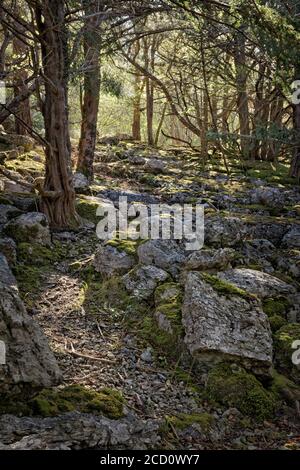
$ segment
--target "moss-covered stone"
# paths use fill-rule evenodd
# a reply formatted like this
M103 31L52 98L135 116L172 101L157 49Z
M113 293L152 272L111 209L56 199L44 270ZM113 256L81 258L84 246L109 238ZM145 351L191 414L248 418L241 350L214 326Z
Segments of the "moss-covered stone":
M120 251L126 252L129 255L135 256L137 251L137 249L142 240L141 239L135 240L124 239L124 240L117 239L113 239L106 242L106 245L112 246L116 248Z
M280 328L286 324L287 324L287 320L280 315L276 314L269 317L270 326L273 333L274 333L280 329Z
M283 375L279 373L274 369L272 371L272 382L271 389L275 396L277 396L278 400L283 399L290 405L295 406L298 400L300 402L300 387Z
M265 313L270 317L276 315L285 316L287 312L290 307L290 302L286 299L282 297L277 297L279 298L272 298L264 299L262 302L262 306Z
M96 224L99 222L99 218L96 213L99 206L99 202L98 202L94 199L90 199L81 197L83 198L81 198L77 199L76 204L76 208L77 212L82 218L87 220Z
M262 420L270 418L274 415L276 404L276 398L273 393L265 389L255 376L236 366L225 363L223 363L214 367L209 373L206 388L207 397L229 407L234 407L238 409L244 414L252 417L258 420Z
M25 264L30 265L39 266L43 265L44 266L57 262L63 259L66 255L65 251L60 244L54 244L50 247L46 247L39 244L22 242L18 244L18 261Z
M193 425L196 424L200 427L202 432L208 432L212 427L215 421L215 417L209 414L210 413L192 414L181 413L173 416L165 416L167 426L170 426L178 430L184 430Z
M206 273L202 273L201 275L205 282L209 283L217 292L223 295L227 296L236 295L245 299L249 301L255 300L257 297L253 294L251 294L242 289L241 289L230 283L226 281L219 279L217 276Z
M181 303L183 294L182 291L180 284L173 282L167 282L160 285L156 288L154 298L155 296L155 304L158 305L168 303Z
M277 369L292 380L298 384L300 384L300 365L293 364L292 355L297 352L292 346L295 341L300 340L300 324L296 323L290 323L283 326L275 333L274 338L275 364ZM299 351L299 345L298 348Z
M63 413L76 410L85 413L102 414L114 420L123 416L123 410L124 400L120 392L116 390L108 388L104 388L98 391L91 390L79 385L72 385L61 389L45 389L32 399L30 403L33 414L44 416L54 416Z

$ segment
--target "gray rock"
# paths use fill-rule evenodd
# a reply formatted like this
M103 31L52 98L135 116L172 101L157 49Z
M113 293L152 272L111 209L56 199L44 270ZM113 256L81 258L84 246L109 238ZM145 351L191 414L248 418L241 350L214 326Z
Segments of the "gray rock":
M205 218L205 243L209 245L218 246L233 246L244 238L247 232L247 227L240 218L234 217L227 217L213 216L215 217Z
M7 260L10 265L15 265L17 256L16 252L16 248L17 250L16 244L12 238L6 237L0 237L0 252L3 253Z
M120 251L115 247L108 245L102 246L96 251L94 261L93 263L96 271L104 275L109 277L115 275L119 275L124 274L128 271L134 266L135 262L134 257L130 255L123 251Z
M150 172L155 174L166 173L167 169L166 161L165 163L163 160L156 158L148 158L150 159L146 159L146 161L143 167L146 171Z
M39 327L28 315L23 303L20 298L15 278L11 272L5 257L0 254L0 339L5 343L6 351L6 365L0 365L1 370L0 379L0 388L2 396L7 394L11 397L20 393L24 393L29 395L36 390L57 385L61 377L60 372L53 354L50 350L46 339Z
M295 288L283 281L269 274L256 270L244 268L237 268L235 269L231 269L224 272L218 273L218 277L252 294L254 294L261 298L265 298L281 296L286 296L295 292Z
M160 421L149 420L144 421L131 414L119 420L112 420L104 417L81 414L82 413L74 412L51 418L20 418L9 415L0 416L0 449L5 450L66 450L89 449L139 449L144 450L158 447L160 442L159 431Z
M188 257L185 263L184 267L189 270L193 270L197 269L202 270L222 269L226 269L235 256L235 251L230 248L222 248L217 250L209 249L204 249L191 253Z
M147 348L142 352L141 357L140 355L142 361L149 363L151 363L153 360L152 352L152 348Z
M284 247L291 248L300 248L300 226L296 226L298 227L293 227L291 230L286 233L282 240L282 244Z
M77 172L73 174L73 185L76 192L77 193L84 193L89 190L89 182L86 176L83 174L79 172Z
M282 239L287 232L288 231L286 223L262 222L255 221L255 224L249 227L249 234L252 238L257 239L263 239L268 240L277 247L281 243Z
M211 285L204 281L200 273L190 271L187 275L182 313L182 319L185 330L185 336L184 340L190 353L197 358L200 363L208 367L219 361L228 360L238 360L254 370L264 371L272 364L272 338L268 318L262 310L259 302L247 300L237 295L224 296L218 293Z
M139 263L149 265L154 265L167 271L174 276L178 273L180 267L184 262L187 255L182 246L174 240L150 240L138 246L138 251Z
M12 220L5 225L4 230L5 233L10 236L17 242L30 242L39 243L46 246L51 244L51 239L50 232L47 219L45 215L41 213L35 212L29 212L31 213L24 214Z
M168 273L161 269L155 266L148 265L146 266L138 266L122 277L123 281L126 288L131 294L140 299L146 299L150 298L158 284L164 281L168 278Z
M17 216L21 214L21 211L12 205L8 204L0 204L0 225L7 223L10 219Z
M280 189L271 187L260 187L255 189L250 192L250 200L252 204L260 204L271 207L279 207L284 205L285 201L284 194Z

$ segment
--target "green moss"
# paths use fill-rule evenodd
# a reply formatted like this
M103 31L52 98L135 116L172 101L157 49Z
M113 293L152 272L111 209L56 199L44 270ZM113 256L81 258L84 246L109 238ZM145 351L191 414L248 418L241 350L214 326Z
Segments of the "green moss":
M297 383L300 383L300 367L292 363L292 355L296 350L292 348L294 341L300 340L300 324L296 323L290 323L283 326L275 333L274 338L275 364L278 370L290 378Z
M37 244L24 242L18 243L18 260L23 263L29 265L45 266L59 261L66 256L65 250L63 249L61 245L57 243L52 245L50 248Z
M157 324L155 320L152 316L146 315L143 319L141 324L138 327L138 333L141 338L148 344L150 344L157 353L166 357L172 360L176 359L180 356L181 350L180 344L178 342L178 337L177 333L171 334L159 329Z
M112 246L116 248L120 251L123 251L130 255L135 256L138 247L141 242L141 240L140 239L136 240L127 240L129 239L123 240L117 239L113 239L106 242L106 245Z
M300 387L283 375L279 374L274 368L272 371L272 381L271 390L275 395L278 399L284 399L288 404L295 405L297 401L300 401Z
M204 273L201 274L201 275L203 279L213 287L216 291L225 296L236 295L243 298L248 301L255 300L256 296L247 292L242 289L241 289L226 281L220 279L216 276L210 274Z
M76 208L77 212L82 218L87 220L96 224L99 222L99 218L96 214L99 204L98 202L92 199L85 198L81 198L76 201Z
M216 401L228 407L234 407L238 409L244 414L252 417L260 421L272 417L275 411L276 403L276 398L272 392L267 391L255 377L241 368L234 367L233 365L222 363L213 368L209 373L207 382L206 391L208 398Z
M35 296L38 292L41 287L43 275L44 277L47 273L49 276L49 268L42 266L39 267L35 266L22 265L18 264L14 269L14 273L18 282L18 286L23 299L27 306L31 306L31 298Z
M285 315L290 307L290 303L287 299L280 297L276 298L269 298L262 301L262 306L265 313L270 317L276 315L285 316Z
M198 424L203 432L208 432L212 427L215 421L215 417L207 413L195 414L191 414L181 413L174 416L167 416L165 417L167 425L179 430L184 430L194 424Z
M155 304L158 305L164 303L178 303L176 304L182 303L182 289L180 285L180 284L173 282L167 282L158 286L155 291Z
M79 385L72 385L61 389L45 389L32 399L30 404L33 414L44 416L54 416L63 413L76 410L85 413L102 414L110 418L115 419L119 418L123 416L123 409L124 399L119 391L108 388L104 388L98 391L91 390Z
M274 333L287 323L287 320L281 316L277 314L276 314L269 317L269 320L272 332Z

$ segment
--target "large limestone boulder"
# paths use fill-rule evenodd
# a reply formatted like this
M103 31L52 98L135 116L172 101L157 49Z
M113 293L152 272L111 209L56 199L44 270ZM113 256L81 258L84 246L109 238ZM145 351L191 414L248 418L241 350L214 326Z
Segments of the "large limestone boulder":
M242 289L261 298L287 296L295 292L295 288L283 281L269 274L260 271L244 268L237 268L235 269L231 269L218 274L219 278L231 283L237 287Z
M50 387L57 384L61 377L59 369L54 356L50 350L46 339L39 327L30 317L27 313L23 303L19 296L16 280L10 270L5 257L0 253L0 340L5 346L5 364L0 365L0 396L16 396L21 393L26 395L45 387Z
M140 245L137 251L138 252L139 262L142 264L150 265L154 265L167 271L172 275L177 275L179 268L184 262L186 257L186 253L181 245L174 240L162 240L150 240Z
M73 186L77 194L78 193L86 193L89 189L89 182L87 177L83 174L79 172L77 172L73 174Z
M119 250L115 247L108 245L102 246L96 251L94 261L94 266L96 271L108 277L115 275L119 275L124 274L128 271L134 266L135 262L134 257L128 254L124 251Z
M42 245L47 246L51 244L51 239L49 227L47 219L45 215L41 213L37 212L29 212L31 213L24 214L8 222L4 228L5 233L13 238L17 242L28 242L39 243Z
M284 205L285 201L284 193L280 189L272 187L258 187L260 188L253 189L250 194L250 200L252 204L260 204L271 207L279 207Z
M266 371L272 363L272 338L268 318L262 310L260 303L250 297L239 295L233 289L231 293L228 285L228 292L223 288L218 290L199 273L191 271L187 274L182 312L182 319L185 330L185 336L184 340L190 353L198 359L200 363L207 367L224 360L238 360L246 366L258 372Z
M138 266L122 277L123 281L126 288L131 294L140 299L147 299L151 297L154 291L159 284L165 281L168 277L168 273L161 269L155 266L148 265L146 266Z

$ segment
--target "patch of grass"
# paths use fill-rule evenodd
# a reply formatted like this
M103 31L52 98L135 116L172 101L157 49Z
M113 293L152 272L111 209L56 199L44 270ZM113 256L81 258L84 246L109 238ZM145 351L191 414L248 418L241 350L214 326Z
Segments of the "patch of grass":
M279 298L272 298L264 299L262 302L262 306L265 313L270 317L275 315L284 316L285 316L288 310L291 306L289 301L286 299L282 297L277 297Z

